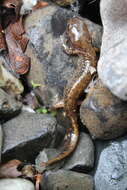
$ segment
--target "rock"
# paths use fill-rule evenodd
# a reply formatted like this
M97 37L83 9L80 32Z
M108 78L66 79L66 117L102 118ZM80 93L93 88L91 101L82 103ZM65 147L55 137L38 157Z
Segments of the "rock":
M40 152L35 161L36 163L36 168L38 172L43 172L45 168L41 166L41 163L46 162L51 159L54 158L61 153L60 150L53 148L47 148ZM62 161L58 162L56 162L56 163L52 165L47 167L46 169L48 170L52 169L51 170L55 169L53 170L59 170L57 169L61 168L64 163L64 158Z
M4 68L0 59L0 88L2 88L8 92L10 94L17 95L21 94L24 90L24 88L20 81Z
M8 178L6 179L0 179L0 189L3 190L18 190L16 189L21 190L27 190L25 189L29 190L33 190L35 189L33 183L25 179L19 179L21 178L13 179Z
M127 168L127 136L123 137L116 140L105 142L100 141L96 143L96 149L98 153L97 156L98 157L97 162L95 174L94 178L95 180L95 190L103 190L107 189L112 190L126 190L127 188L127 182L126 178Z
M47 172L44 177L41 183L41 188L44 190L50 189L51 190L57 190L55 189L64 190L72 190L70 189L77 190L93 190L93 180L91 176L86 174L78 173L70 171L63 170L59 170L56 172Z
M13 96L9 95L4 91L1 88L0 90L0 119L1 121L10 119L11 118L17 115L21 112L22 104L22 103L16 100Z
M95 86L91 89L90 90L86 98L83 102L80 109L80 116L83 123L87 127L93 138L106 139L112 139L120 136L126 133L127 131L127 102L122 101L118 98L113 95L108 89L104 87L100 80L98 81Z
M81 171L88 170L92 168L94 163L94 147L93 143L88 134L82 133L81 132L79 142L76 149L72 155L70 155L70 156L67 160L67 161L64 166L64 169L68 169L73 170L71 169L78 171L76 170Z
M81 133L79 142L76 149L73 154L69 155L71 156L66 158L68 159L64 159L59 162L56 163L52 165L47 167L47 170L51 170L52 169L57 170L62 167L65 169L73 170L78 171L90 170L93 166L94 162L94 146L88 134L82 133ZM54 158L62 152L63 151L59 149L47 148L40 152L41 153L37 156L36 161L36 167L39 172L41 172L45 169L39 165L41 165L41 163L46 162L51 159ZM65 164L63 163L65 162ZM64 167L63 165L64 164Z
M1 161L1 154L2 150L3 138L3 133L1 125L0 126L0 163Z
M20 15L24 15L30 12L31 10L32 12L32 8L36 5L38 0L30 0L32 1L26 0L21 1L23 2L21 7L20 14Z
M54 143L57 138L57 126L56 119L50 115L46 114L37 114L33 113L23 112L17 117L7 122L3 125L4 139L3 150L2 154L2 159L4 162L13 159L18 159L22 161L26 160L27 161L33 161L37 155L44 147L48 147L53 146Z
M101 48L102 40L102 26L99 25L94 23L89 20L85 18L84 20L89 30L92 40L92 45L97 48L100 49Z
M54 5L51 5L37 11L28 16L25 21L25 26L27 34L30 40L30 42L27 48L26 52L29 57L31 57L31 69L28 76L28 82L30 86L32 80L36 83L41 84L41 86L35 89L34 89L36 94L40 99L46 106L50 106L56 103L63 98L63 91L66 84L72 75L76 66L78 56L70 56L66 54L63 50L61 38L66 28L67 20L75 15L70 11ZM94 44L101 44L94 41L98 41L98 37L97 33L100 29L100 26L97 30L97 26L93 29L95 25L91 22L91 27L89 23L88 25L90 26L91 32L94 38L93 41ZM94 39L97 38L97 40Z
M41 91L39 95L45 105L50 105L54 104L60 100L61 100L63 94L63 90L65 85L67 81L67 76L71 74L68 74L73 71L74 66L70 57L63 52L62 43L60 37L63 33L65 31L66 25L67 20L73 16L73 13L57 6L49 6L41 10L34 12L28 16L25 22L26 29L28 36L30 40L30 48L26 52L29 57L30 55L32 61L31 65L31 69L28 78L29 85L32 79L36 83L41 83L41 87L38 89ZM35 57L34 60L32 58Z
M98 63L98 73L100 78L104 84L104 85L110 89L112 93L118 97L123 100L127 100L127 63L126 65L127 59L126 49L127 47L127 38L126 34L127 28L127 1L125 0L121 1L117 0L111 0L113 1L107 0L108 1L102 0L100 5L101 11L101 15L104 28L101 51L100 59Z

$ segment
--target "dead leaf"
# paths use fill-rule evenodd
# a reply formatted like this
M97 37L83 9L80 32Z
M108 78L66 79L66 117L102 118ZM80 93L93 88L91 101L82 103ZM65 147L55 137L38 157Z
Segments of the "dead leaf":
M18 177L22 175L22 173L17 170L17 168L21 163L21 161L14 159L16 160L12 160L6 163L1 165L0 168L0 178L13 178Z

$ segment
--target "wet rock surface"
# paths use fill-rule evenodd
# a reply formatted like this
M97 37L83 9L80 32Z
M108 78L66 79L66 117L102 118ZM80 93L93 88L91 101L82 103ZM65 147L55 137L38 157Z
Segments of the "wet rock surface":
M76 149L73 154L69 157L65 163L64 167L62 168L67 169L79 171L86 171L90 169L92 169L92 168L94 164L94 146L92 141L89 135L84 133L81 133L79 138L79 142Z
M41 71L39 81L36 82L38 82L42 85L40 88L43 102L48 105L52 105L52 104L57 102L58 101L62 98L63 89L66 83L67 77L69 74L73 69L73 65L70 58L63 51L60 35L62 35L65 30L66 26L66 23L69 18L73 16L73 13L69 12L65 9L60 8L56 6L48 6L48 7L42 10L35 12L26 19L26 28L28 35L30 39L30 43L31 47L33 47L35 54L39 60L39 65L41 64L40 68L38 69ZM35 82L37 77L32 74L32 68L31 71L28 77L32 76ZM62 27L61 28L60 23L62 23ZM68 70L66 69L69 68Z
M4 90L0 89L0 119L1 121L10 119L11 118L17 115L21 112L22 104L21 102L17 101L16 100L13 96L7 94Z
M92 39L92 45L97 48L100 48L101 47L102 39L102 26L99 25L94 23L89 20L85 18L84 20L87 25L88 28Z
M102 190L106 189L113 190L126 190L127 186L126 174L127 172L127 140L127 136L123 136L125 137L119 138L116 140L106 142L98 141L96 143L96 147L97 153L96 158L97 156L97 160L94 178L95 182L95 190Z
M66 9L61 8L57 6L53 5L54 6L49 6L44 9L35 12L28 16L25 22L26 30L28 35L30 39L30 43L27 49L27 55L31 57L32 62L31 63L31 68L30 72L28 76L28 82L30 86L32 80L42 85L39 88L35 90L37 95L38 95L45 105L49 105L50 106L55 103L62 99L64 87L66 86L67 80L69 80L73 73L76 67L78 56L70 56L66 54L63 50L61 37L66 29L67 20L75 15L75 13ZM101 31L102 33L101 27L87 20L86 21L88 27L93 38L93 43L96 47L100 47L101 41Z
M94 146L91 139L90 138L88 134L82 133L80 135L79 142L76 149L73 154L71 154L68 158L56 163L52 165L47 168L49 170L57 170L62 167L63 169L67 170L71 170L83 172L92 169L92 168L94 164ZM51 159L55 157L61 153L61 151L62 153L61 146L56 149L54 148L47 148L40 152L36 159L36 167L39 172L41 172L45 169L42 167L40 167L41 163L46 162Z
M121 1L117 0L107 1L103 0L101 1L101 5L100 7L102 20L104 28L104 32L103 34L101 52L100 59L98 63L98 73L100 78L104 84L104 85L110 89L113 94L117 96L123 100L127 100L127 63L126 65L127 57L126 51L127 41L126 33L127 27L127 23L126 25L127 17L127 1L125 0Z
M61 190L71 190L69 189L78 190L93 190L93 180L91 176L90 175L78 173L70 171L62 170L60 170L56 172L50 172L46 173L44 178L43 179L41 183L41 187L45 190L49 189L52 190L58 189Z
M6 179L1 179L0 182L0 189L3 190L18 190L16 189L21 190L27 190L25 189L29 190L33 190L35 189L33 184L31 184L33 183L29 181L24 179L17 179L19 178L15 179L11 179L10 178Z
M120 136L124 134L127 130L127 103L122 101L113 95L112 94L107 88L105 88L101 81L98 81L94 87L89 91L88 95L82 104L80 110L80 116L82 121L86 126L90 132L93 138L106 139L112 139Z
M40 151L45 147L52 146L54 143L56 139L57 133L57 126L56 119L53 117L49 115L44 115L31 113L23 112L23 113L18 116L18 117L11 120L3 124L4 140L2 155L2 160L7 161L11 159L18 159L23 161L25 160L29 161L33 161L39 152Z

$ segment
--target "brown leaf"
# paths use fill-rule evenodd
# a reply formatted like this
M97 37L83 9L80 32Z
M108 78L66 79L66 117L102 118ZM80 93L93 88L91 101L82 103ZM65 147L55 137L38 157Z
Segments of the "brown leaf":
M22 175L22 173L17 170L17 168L21 163L21 161L17 160L12 160L6 163L1 165L0 168L0 178L14 178Z
M26 55L24 54L20 45L16 40L11 30L11 29L13 25L13 23L12 23L6 28L5 33L6 41L8 49L10 63L11 63L10 65L14 73L22 75L27 73L29 71L30 67L30 58Z
M25 52L25 50L27 46L29 40L28 39L24 34L25 34L25 30L24 30L22 17L20 17L17 21L12 24L10 24L10 31L13 35L13 36L16 41L20 46L23 52Z

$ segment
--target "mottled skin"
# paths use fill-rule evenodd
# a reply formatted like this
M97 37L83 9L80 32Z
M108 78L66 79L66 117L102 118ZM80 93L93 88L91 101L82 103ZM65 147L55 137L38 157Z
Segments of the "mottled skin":
M90 82L92 78L96 71L96 53L94 48L92 47L91 42L90 34L89 33L87 27L81 18L75 17L71 18L68 22L67 27L65 34L67 39L66 40L66 44L63 44L65 52L68 54L76 54L81 57L81 58L77 65L77 68L67 84L67 85L64 92L64 109L68 118L70 119L71 123L71 129L65 138L69 137L69 141L65 149L61 154L45 163L43 163L43 166L48 166L61 160L69 155L73 152L77 144L79 135L78 127L76 109L77 111L77 101L79 97Z

